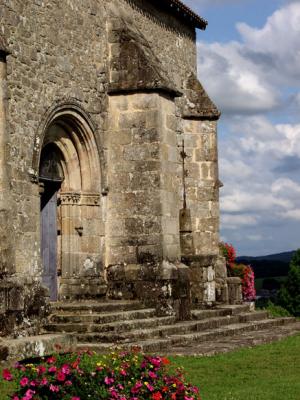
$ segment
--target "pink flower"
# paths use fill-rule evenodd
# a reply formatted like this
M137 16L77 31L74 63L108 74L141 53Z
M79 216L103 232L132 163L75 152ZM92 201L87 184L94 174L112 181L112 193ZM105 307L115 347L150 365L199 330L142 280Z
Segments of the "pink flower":
M80 398L78 397L72 397L71 400L80 400Z
M59 387L55 385L51 384L50 383L50 388L49 386L50 391L55 392L59 392Z
M115 388L113 387L109 389L110 393L113 398L117 398L118 396L118 394Z
M54 366L51 366L48 370L48 372L53 373L51 372L56 372L57 370L58 369Z
M140 390L141 386L142 388L142 384L141 382L137 382L133 388L132 387L131 391L133 394L137 394Z
M110 378L106 376L104 380L105 384L109 385L113 383L114 381L114 379L112 378Z
M150 392L153 392L154 391L154 387L148 383L147 382L146 386Z
M23 377L20 381L20 385L23 387L27 386L29 382L29 379L27 377Z
M54 364L56 362L56 358L52 356L48 358L46 362L49 364Z
M43 378L40 383L41 386L47 385L48 384L48 380L45 378Z
M25 396L21 399L24 400L30 400L32 399L34 394L35 394L35 391L34 391L30 389L28 389L25 394Z
M66 364L64 364L61 369L63 373L67 375L70 374L70 366Z
M73 383L69 380L65 381L64 385L67 386L71 386L72 384Z
M149 370L149 374L148 374L150 378L155 379L157 378L157 376L154 372L150 371Z
M121 368L120 373L122 376L126 376L127 374L125 369L122 369Z
M14 400L20 400L18 396L15 396L11 399Z
M12 375L8 369L4 369L2 373L2 375L3 379L7 381L11 381L13 379Z

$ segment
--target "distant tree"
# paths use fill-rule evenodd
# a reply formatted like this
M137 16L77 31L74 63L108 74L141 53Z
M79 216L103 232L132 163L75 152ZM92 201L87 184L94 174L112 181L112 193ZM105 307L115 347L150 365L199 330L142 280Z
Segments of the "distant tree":
M273 278L266 278L263 280L262 287L263 289L270 290L279 290L281 286L280 282L277 279Z
M295 316L300 316L300 249L298 249L294 255L291 261L287 279L281 288L278 295L278 304L286 309Z

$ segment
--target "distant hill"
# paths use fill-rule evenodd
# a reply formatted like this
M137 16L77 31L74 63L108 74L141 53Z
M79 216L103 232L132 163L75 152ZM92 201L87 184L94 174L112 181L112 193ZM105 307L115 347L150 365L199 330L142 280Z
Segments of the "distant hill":
M236 261L237 263L250 264L254 271L256 278L263 278L272 277L285 276L288 274L289 266L290 261L296 251L291 251L263 256L252 257L250 256L245 256L237 257Z
M246 260L273 260L287 262L289 263L295 252L296 251L287 251L289 252L285 252L268 255L262 256L254 256L256 257L250 256L245 256L237 257L237 261L240 262L240 259Z

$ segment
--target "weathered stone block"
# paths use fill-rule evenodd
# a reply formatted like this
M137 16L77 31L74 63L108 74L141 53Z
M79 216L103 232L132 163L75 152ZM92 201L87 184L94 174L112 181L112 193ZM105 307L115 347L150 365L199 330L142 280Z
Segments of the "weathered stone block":
M11 311L21 311L23 310L25 305L24 302L24 289L21 287L12 287L8 292L8 310Z
M237 277L229 277L226 279L228 287L228 291L229 303L232 304L241 304L243 300L242 297L242 290L241 279Z

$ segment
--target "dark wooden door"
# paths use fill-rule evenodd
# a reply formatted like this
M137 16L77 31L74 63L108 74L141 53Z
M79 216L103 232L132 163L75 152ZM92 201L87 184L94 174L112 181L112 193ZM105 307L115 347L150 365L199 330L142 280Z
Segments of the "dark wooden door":
M57 196L58 186L54 183L48 182L44 184L44 192L41 199L41 247L43 267L43 275L42 279L45 286L49 288L50 292L50 301L56 301L58 292L57 285Z

